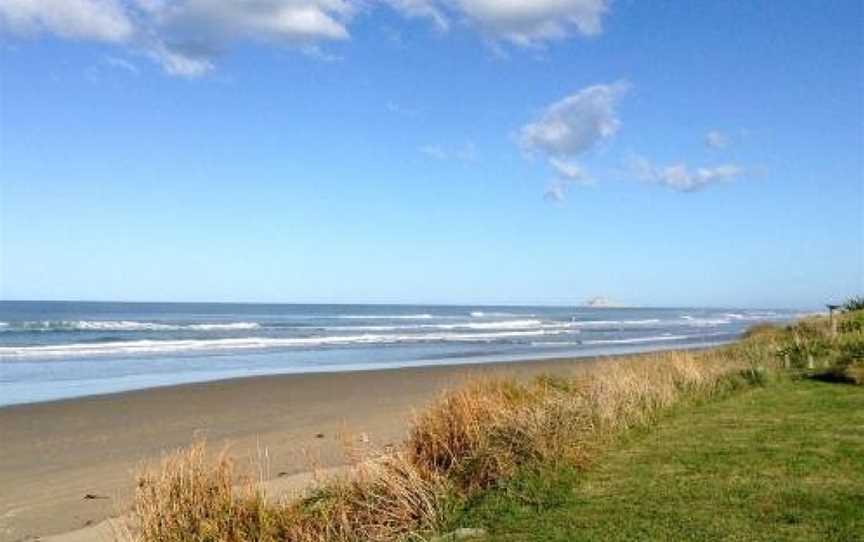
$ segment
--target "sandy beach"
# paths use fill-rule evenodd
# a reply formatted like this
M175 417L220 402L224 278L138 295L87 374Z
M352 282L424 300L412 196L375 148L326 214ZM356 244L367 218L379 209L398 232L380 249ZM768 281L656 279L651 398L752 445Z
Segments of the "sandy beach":
M189 444L196 438L205 437L214 449L229 446L233 457L250 459L267 449L271 478L287 477L317 468L330 468L348 463L346 449L359 443L382 446L402 440L412 414L443 390L480 375L502 375L528 377L543 373L575 372L597 361L589 359L556 360L413 368L357 372L256 377L151 389L124 393L0 408L0 541L32 540L89 526L123 511L129 502L136 471L145 463L158 461L163 453Z

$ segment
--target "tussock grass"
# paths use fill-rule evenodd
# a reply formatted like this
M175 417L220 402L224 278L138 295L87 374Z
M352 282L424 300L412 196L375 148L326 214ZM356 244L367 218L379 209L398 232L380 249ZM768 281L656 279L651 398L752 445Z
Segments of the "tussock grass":
M415 531L433 531L449 503L449 483L444 479L421 472L405 459L404 454L390 454L381 456L360 464L351 474L330 481L301 501L285 504L275 513L278 518L274 539L299 542L350 541L371 541L378 542L408 539Z
M547 378L527 385L511 381L498 380L478 381L462 389L446 393L416 419L406 446L412 462L418 469L449 478L464 491L485 487L510 474L520 465L532 461L571 459L578 460L582 452L578 435L591 431L592 420L583 396L574 392L577 386L554 384Z
M383 455L358 465L350 475L332 479L299 501L269 503L258 483L238 473L234 463L224 455L208 460L205 443L201 442L168 456L158 468L146 471L139 476L133 512L132 538L139 541L194 542L289 541L293 542L366 541L404 540L414 532L433 530L440 518L446 516L444 508L449 502L449 483L443 478L427 475L405 460L404 454Z
M844 359L855 359L864 343L860 332L835 339L822 318L787 327L759 326L734 345L700 352L667 352L619 358L572 377L542 377L526 383L514 380L481 380L445 393L415 419L407 441L395 452L373 456L358 464L351 474L325 482L301 500L269 503L258 485L237 475L232 462L223 456L209 463L202 445L180 452L140 478L135 505L135 537L142 542L207 541L237 541L340 542L416 540L445 526L452 504L506 480L526 466L587 466L608 439L632 428L651 425L665 412L687 401L702 401L746 387L764 384L783 375L785 366L808 364L813 356L831 356L849 350Z
M146 471L139 475L134 499L135 533L140 540L152 541L179 542L261 540L269 512L263 495L250 479L237 477L234 463L224 452L212 461L207 455L205 442L201 441L164 459L159 468Z

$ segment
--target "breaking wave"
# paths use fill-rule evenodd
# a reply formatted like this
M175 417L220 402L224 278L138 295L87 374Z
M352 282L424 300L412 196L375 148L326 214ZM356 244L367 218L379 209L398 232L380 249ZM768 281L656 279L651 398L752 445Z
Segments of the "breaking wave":
M260 328L260 324L253 322L175 324L153 322L131 321L63 320L61 321L33 321L11 322L0 322L0 328L10 331L177 331L184 330L207 331L223 330L227 331L234 330L247 330Z
M550 330L526 330L491 333L447 333L420 335L388 334L369 334L338 336L278 338L264 337L230 338L205 340L146 340L80 343L56 345L22 346L0 347L0 356L14 358L84 356L95 355L131 355L212 351L249 350L280 348L303 348L327 346L366 345L381 345L405 343L454 342L489 342L557 334L565 332Z

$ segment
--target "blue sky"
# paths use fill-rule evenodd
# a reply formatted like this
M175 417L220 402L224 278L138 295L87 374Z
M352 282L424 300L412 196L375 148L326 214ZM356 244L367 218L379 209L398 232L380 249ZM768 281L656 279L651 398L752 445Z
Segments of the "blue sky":
M248 0L229 3L212 0L0 0L0 298L13 299L312 302L578 303L597 295L638 305L808 307L864 291L864 9L859 1L817 2L651 2L587 0Z

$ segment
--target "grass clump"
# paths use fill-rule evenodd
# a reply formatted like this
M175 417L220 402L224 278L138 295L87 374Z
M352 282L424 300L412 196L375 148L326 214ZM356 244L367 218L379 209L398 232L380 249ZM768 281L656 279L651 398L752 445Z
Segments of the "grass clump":
M539 380L527 385L511 381L484 381L446 394L416 419L406 446L413 463L419 468L453 480L461 490L468 491L488 486L509 475L522 464L536 461L576 459L581 455L581 443L578 437L591 429L592 421L583 396L546 380Z
M440 519L448 515L445 510L451 503L449 484L446 479L428 475L406 460L404 454L393 454L378 457L361 464L350 475L335 479L316 489L304 499L277 507L274 540L306 542L345 541L363 541L378 542L409 539L412 533L434 531Z
M413 532L434 530L440 518L448 516L444 509L451 503L448 480L418 470L400 454L385 455L371 459L358 466L349 475L329 480L302 499L285 502L268 502L258 484L238 475L233 462L223 456L208 461L205 444L199 443L186 450L180 450L165 459L159 469L146 472L139 477L135 500L132 538L144 542L241 542L250 541L273 542L381 542L407 539Z
M251 480L238 478L234 462L223 453L213 461L207 455L205 443L199 442L166 458L158 469L146 471L138 477L133 512L136 522L136 534L141 540L171 542L195 542L265 540L269 521L269 512L263 495Z

